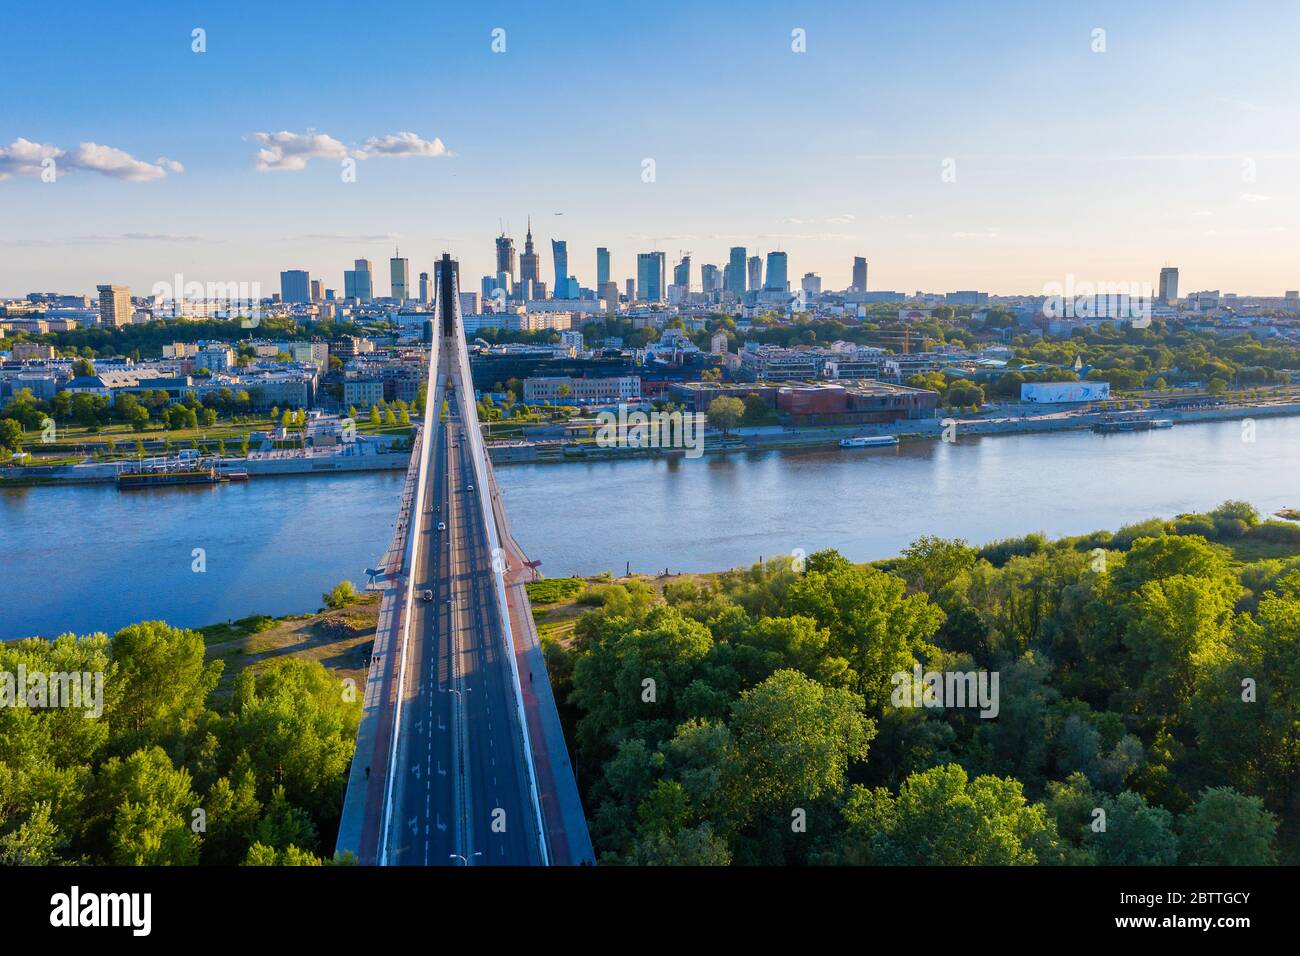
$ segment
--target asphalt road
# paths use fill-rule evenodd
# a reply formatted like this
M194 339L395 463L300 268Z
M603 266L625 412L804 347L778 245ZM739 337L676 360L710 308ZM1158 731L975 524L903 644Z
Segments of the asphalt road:
M477 482L453 399L447 422L430 431L434 443L413 575L416 590L407 660L388 844L389 862L401 865L535 865L541 863L504 634L497 611L490 546L474 486Z

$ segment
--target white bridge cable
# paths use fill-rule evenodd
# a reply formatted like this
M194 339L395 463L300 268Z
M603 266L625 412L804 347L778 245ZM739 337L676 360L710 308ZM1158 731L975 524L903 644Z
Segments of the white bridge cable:
M437 395L439 349L435 341L430 345L429 375L420 433L413 453L419 455L416 490L407 531L407 538L403 564L404 574L402 579L405 592L397 696L387 774L379 859L379 865L388 865L389 834L393 805L403 698L405 691L406 661L414 603L414 578L416 571L416 549L422 526L424 499L433 444L433 431L437 426L440 409L435 413L434 406Z

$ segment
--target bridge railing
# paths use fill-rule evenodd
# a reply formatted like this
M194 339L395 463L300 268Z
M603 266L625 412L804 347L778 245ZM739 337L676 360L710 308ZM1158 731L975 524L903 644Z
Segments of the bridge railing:
M439 348L435 340L430 346L425 405L422 414L420 437L415 451L419 456L415 496L411 510L403 561L403 584L405 591L397 694L385 792L383 816L378 859L380 865L388 865L389 832L394 798L398 743L401 735L401 717L405 686L407 650L410 642L410 631L414 608L416 554L423 518L423 508L434 441L434 431L438 426L441 409L434 407L438 397Z

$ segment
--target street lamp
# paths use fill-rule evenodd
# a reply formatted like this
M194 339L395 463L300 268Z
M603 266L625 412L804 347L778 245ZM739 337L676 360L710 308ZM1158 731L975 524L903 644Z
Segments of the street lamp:
M464 855L453 853L449 854L449 859L458 859L466 866L470 865L469 860ZM474 857L483 856L482 851L476 851L471 855Z

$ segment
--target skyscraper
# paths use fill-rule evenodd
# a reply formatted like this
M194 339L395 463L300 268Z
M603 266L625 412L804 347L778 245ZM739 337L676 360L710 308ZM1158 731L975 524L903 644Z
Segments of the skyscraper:
M639 300L651 303L659 303L665 300L666 253L657 251L638 254L637 296Z
M426 271L419 274L419 301L424 304L430 304L430 290L429 275Z
M1170 305L1176 303L1178 296L1179 273L1177 267L1163 267L1159 275L1159 292L1158 299L1161 304Z
M802 291L809 295L816 295L821 293L821 277L809 271L803 277L801 284Z
M619 302L619 296L617 283L613 281L608 281L601 284L597 290L599 298L605 301L607 311L613 311L617 309Z
M390 261L391 297L400 304L406 301L409 296L409 259L400 258L395 255Z
M756 255L749 258L747 263L748 279L747 289L751 291L759 290L763 287L762 276L762 260L760 256Z
M702 279L702 291L706 294L711 294L720 291L722 286L720 271L716 265L706 263L702 265L701 269Z
M568 272L567 267L567 242L563 240L552 240L555 280L553 293L557 296L563 296L567 287Z
M541 298L536 292L535 286L540 282L540 266L539 257L535 251L533 237L531 231L531 221L529 217L524 253L520 256L520 286L524 297Z
M308 272L304 270L288 270L280 272L281 300L286 303L308 303L311 299L311 280Z
M610 255L607 247L598 247L596 251L597 275L597 288L608 282L610 275Z
M738 296L742 294L745 290L746 247L731 247L728 264L724 267L723 284L723 291Z
M373 300L373 270L371 261L363 258L354 261L354 270L349 270L344 273L345 298L369 302Z
M516 277L516 256L512 238L503 233L496 240L496 269L498 273L505 272L510 276L513 284Z
M868 269L867 260L863 257L855 257L853 261L852 282L850 289L853 292L867 292L867 281Z
M102 325L113 327L127 326L132 322L133 310L129 286L109 285L97 285L99 296L99 318Z
M323 285L323 280L311 280L309 285L311 301L316 302L324 301L325 297L325 291Z
M678 286L683 294L689 292L691 264L691 260L689 255L685 255L674 269L674 284Z
M767 278L763 288L767 291L786 291L788 287L787 272L787 253L778 251L768 253L767 264Z

